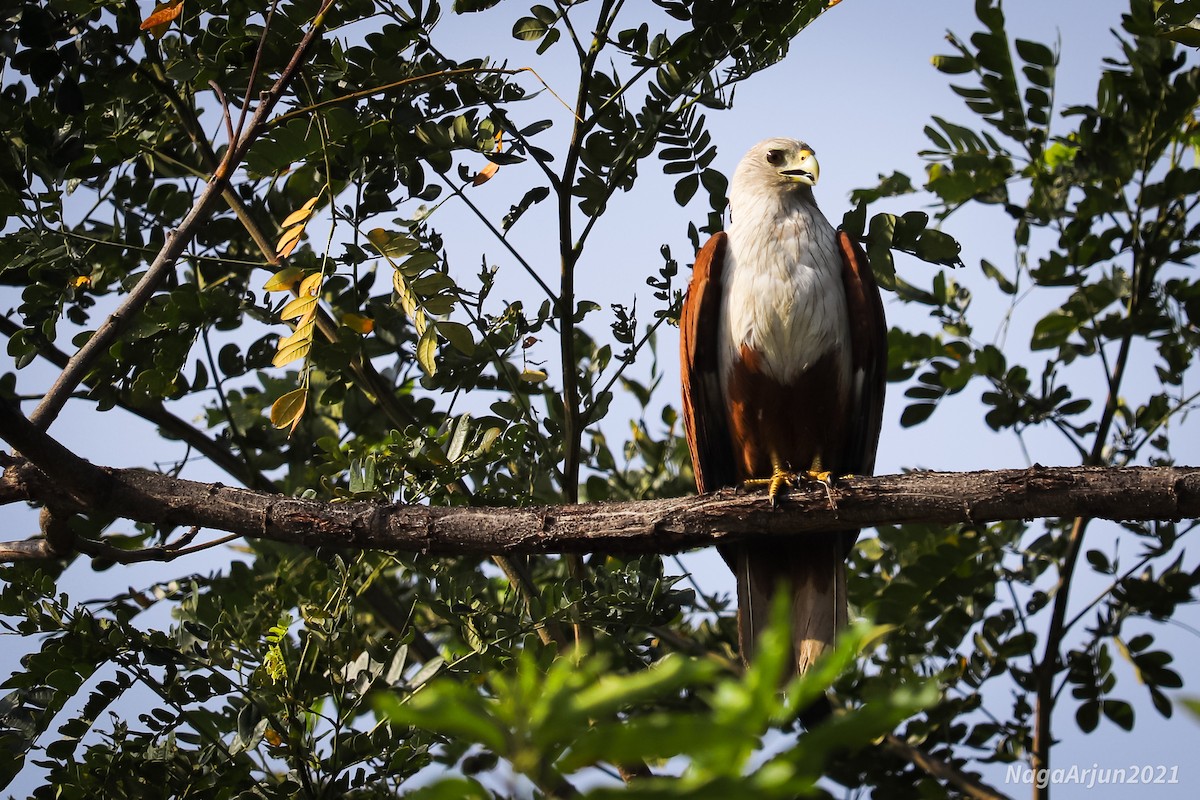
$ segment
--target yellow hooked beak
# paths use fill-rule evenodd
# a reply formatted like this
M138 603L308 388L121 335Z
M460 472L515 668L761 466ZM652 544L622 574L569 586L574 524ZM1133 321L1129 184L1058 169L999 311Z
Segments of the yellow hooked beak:
M806 148L795 153L794 158L780 168L779 173L790 182L800 183L811 187L815 185L819 178L819 165L814 153Z

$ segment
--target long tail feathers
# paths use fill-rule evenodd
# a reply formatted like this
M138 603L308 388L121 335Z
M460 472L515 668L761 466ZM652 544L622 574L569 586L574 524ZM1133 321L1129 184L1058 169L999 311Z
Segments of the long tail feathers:
M743 659L748 661L753 652L756 639L769 622L772 600L776 592L786 586L792 594L791 623L796 674L803 674L826 649L833 646L837 631L846 625L848 613L845 580L845 537L837 535L803 537L804 541L786 545L750 545L736 548L734 570L737 579L739 644Z

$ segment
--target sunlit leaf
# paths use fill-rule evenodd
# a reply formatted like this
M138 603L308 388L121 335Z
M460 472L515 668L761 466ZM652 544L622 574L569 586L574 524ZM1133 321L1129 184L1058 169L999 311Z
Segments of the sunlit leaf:
M294 361L305 358L311 346L311 340L305 340L300 342L296 342L291 344L285 348L278 350L272 360L272 365L278 369Z
M369 317L351 312L349 312L341 316L341 323L358 333L363 334L368 334L372 332L374 328L374 321Z
M403 310L413 324L419 335L424 335L428 327L428 320L424 311L420 306L416 296L401 270L397 269L393 271L393 287L396 292Z
M284 291L289 290L304 276L304 270L298 267L290 266L277 272L268 279L264 284L262 288L267 291Z
M315 313L317 305L317 299L309 295L301 295L290 300L280 311L279 316L281 320L288 320L297 318L301 318L307 315Z
M472 186L478 186L490 180L498 171L499 165L494 162L489 162L476 174L472 180Z
M301 224L286 229L283 233L278 241L276 248L277 254L281 257L287 257L298 243L304 232L305 226Z
M312 321L306 324L300 325L288 336L281 339L278 345L278 350L282 350L300 342L311 341L315 325Z
M1181 701L1184 706L1193 716L1196 720L1200 721L1200 699L1194 698L1186 698Z
M301 282L297 290L297 294L303 296L316 296L319 292L320 286L323 278L322 274L318 272L308 276Z
M464 414L458 419L453 428L446 451L446 457L449 462L453 463L462 457L467 440L471 430L471 414Z
M480 453L489 451L494 443L503 433L502 429L498 427L491 427L485 431L481 438L478 448Z
M316 204L319 200L319 195L311 198L302 206L287 217L280 224L280 228L287 228L291 226L307 220L312 214Z
M182 14L183 0L169 0L157 4L154 11L141 22L140 29L149 31L156 38L161 37L166 31L170 23Z
M279 397L272 405L270 411L270 420L272 425L277 428L289 428L294 429L306 409L308 394L308 390L305 386L291 391Z
M417 358L418 362L428 375L433 376L437 371L436 357L437 347L437 340L435 328L430 326L421 333L417 347Z
M292 238L281 247L277 248L276 256L280 259L284 259L290 256L301 240L301 236L297 236ZM303 230L299 225L296 230Z

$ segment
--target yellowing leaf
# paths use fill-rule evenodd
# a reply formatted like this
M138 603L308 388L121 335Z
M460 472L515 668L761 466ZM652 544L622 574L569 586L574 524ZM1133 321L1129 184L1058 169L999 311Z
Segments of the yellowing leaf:
M72 278L69 284L72 288L78 289L87 287L91 285L91 280L90 276L83 275Z
M494 162L489 162L475 175L472 181L472 186L478 186L488 181L495 175L498 170L498 165Z
M311 343L314 326L313 321L297 327L290 335L281 339L277 346L277 350L281 352L285 349L299 343L307 342Z
M361 334L368 334L372 332L374 326L373 319L356 313L346 313L341 318L342 324Z
M536 383L546 380L548 376L546 372L542 370L530 369L525 369L520 375L520 379L525 382Z
M322 280L322 273L314 273L303 280L297 290L297 294L301 296L317 296Z
M432 376L436 374L437 367L436 362L436 347L437 339L434 327L427 327L421 335L417 347L417 356L418 362L428 375Z
M303 270L297 267L286 267L271 276L262 288L267 291L283 291L288 290L300 280L304 273Z
M280 225L281 228L287 228L293 225L306 221L312 214L315 206L319 199L319 195L311 198L300 208L290 214Z
M311 348L312 343L310 338L303 341L294 343L278 351L272 360L272 365L278 368L282 367L298 359L303 359Z
M170 23L182 14L183 0L168 0L168 2L161 2L156 5L154 12L144 19L140 25L140 30L149 30L155 38L162 37Z
M489 162L476 175L472 181L472 186L478 186L488 181L495 175L498 170L498 164L494 162ZM499 130L495 133L493 150L496 152L502 151L503 135L503 130Z
M308 389L303 387L291 391L278 398L272 405L270 411L270 420L273 426L277 428L289 427L293 431L306 410Z
M393 275L393 287L398 295L403 309L419 334L424 335L428 326L427 318L424 311L418 305L416 297L400 270L394 270Z
M279 315L281 320L286 320L303 317L314 312L317 304L317 299L312 296L302 295L293 299L282 308Z
M302 224L295 225L285 230L278 241L276 249L278 254L282 257L285 250L289 254L296 245L304 232L305 226Z
M300 239L298 236L297 238L293 239L283 247L277 251L277 258L283 259L288 257L299 243Z

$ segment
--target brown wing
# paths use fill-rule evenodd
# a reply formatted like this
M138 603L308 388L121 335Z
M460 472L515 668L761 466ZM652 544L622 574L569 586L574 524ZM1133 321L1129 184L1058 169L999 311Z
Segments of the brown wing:
M851 348L852 380L850 429L844 453L843 468L851 474L870 475L873 470L882 421L887 369L887 327L880 294L865 253L855 240L845 231L838 231L838 238L843 264L843 278L851 328Z
M703 493L734 485L736 479L726 413L720 387L717 344L719 329L722 273L724 268L727 238L723 232L713 235L697 255L680 319L682 404L685 433L691 454L698 492Z

